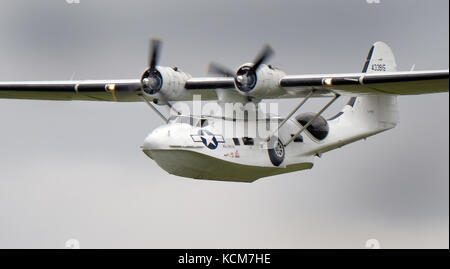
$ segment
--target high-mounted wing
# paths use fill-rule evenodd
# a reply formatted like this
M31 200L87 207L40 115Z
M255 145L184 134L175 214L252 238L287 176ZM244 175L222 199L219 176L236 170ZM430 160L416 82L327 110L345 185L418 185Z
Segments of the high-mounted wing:
M159 55L161 48L161 39L152 39L150 42L149 59L147 68L139 79L117 80L47 81L28 81L4 82L0 81L0 98L15 99L50 100L74 100L107 101L129 102L142 101L143 96L148 101L164 105L171 101L187 101L192 100L192 94L201 94L204 99L210 100L217 99L216 93L213 89L225 87L230 87L229 82L220 78L216 81L210 81L214 79L199 80L191 79L190 75L175 67L170 67L158 66ZM205 86L212 89L210 90L204 90ZM191 91L186 91L188 87Z
M110 101L129 102L142 101L138 94L141 87L140 80L86 80L84 81L32 81L26 82L22 81L18 82L0 82L0 98L13 99L51 100L78 100L101 101Z
M449 91L449 70L438 70L436 71L415 71L403 72L381 73L365 73L343 74L304 75L298 76L285 76L280 81L280 86L289 91L309 91L313 89L327 90L341 94L354 96L361 95L409 95L445 92Z
M313 97L328 97L335 93L342 95L352 96L365 95L412 95L445 92L449 92L449 70L436 70L434 71L381 72L379 73L356 73L334 74L294 75L282 76L279 81L272 84L265 88L265 95L257 96L263 99L277 99L305 97L309 92L314 91ZM247 91L241 91L235 87L234 78L230 77L224 78L192 78L186 82L186 89L201 89L205 90L222 89L230 89L239 91L243 94L254 97L259 89L258 84L253 88ZM264 81L261 77L265 75L263 72L257 77ZM263 71L267 68L268 67L263 67Z
M212 89L210 90L217 89L235 89L234 78L230 77L226 77L222 78L220 77L214 78L206 77L204 78L192 78L186 81L185 88L188 90L197 90Z
M315 91L314 97L327 97L333 92L349 96L386 94L395 95L410 95L443 92L449 92L449 70L438 70L436 71L419 71L384 73L323 74L315 75L284 76L280 81L280 86L287 92L272 98L292 98L303 97L311 91ZM141 85L139 80L86 80L84 81L58 81L0 82L0 99L62 100L114 101L121 102L134 102L141 101ZM234 78L191 78L186 81L184 88L194 94L205 95L206 99L215 99L214 89L226 89L235 90ZM190 100L190 96L185 98L177 98L177 100ZM212 90L207 92L204 90Z
M268 45L260 54L265 57L259 57L253 62L259 65L255 68L256 64L243 64L235 74L221 65L213 64L209 67L213 72L227 77L226 81L222 78L216 78L207 80L197 79L192 86L202 86L202 89L214 89L220 86L227 89L232 87L246 97L261 99L271 99L294 98L309 96L312 91L311 97L327 97L336 94L352 96L367 95L408 95L449 92L449 70L397 72L397 66L391 49L384 42L376 42L370 50L363 69L361 73L302 75L287 75L280 70L269 65L261 64L273 53Z
M327 90L344 95L358 96L359 95L409 95L445 92L449 91L449 70L419 71L397 72L397 66L394 55L389 46L382 42L376 42L371 48L361 73L347 74L314 75L300 76L285 76L280 81L280 86L288 90L294 90L317 89Z
M151 43L149 65L140 79L128 80L101 80L67 81L5 82L0 82L0 98L50 100L83 100L128 102L141 101L143 97L159 104L167 104L171 101L191 101L193 95L200 94L203 100L212 100L219 99L232 102L246 102L252 100L308 97L328 97L336 94L352 96L369 95L406 95L448 92L449 88L449 70L397 72L397 68L393 54L390 48L384 42L376 42L371 49L361 73L306 75L286 75L282 70L263 63L273 54L272 48L267 44L251 63L241 65L235 73L220 65L214 64L210 65L210 72L222 76L218 77L193 78L188 74L175 67L167 67L157 66L161 44L161 40L153 39Z

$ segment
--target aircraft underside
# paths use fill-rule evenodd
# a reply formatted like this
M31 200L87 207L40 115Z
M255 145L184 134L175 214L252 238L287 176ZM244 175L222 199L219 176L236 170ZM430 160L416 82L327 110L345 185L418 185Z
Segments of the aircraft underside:
M268 167L247 165L223 160L193 151L187 150L180 150L143 150L151 158L163 169L169 173L178 176L199 179L246 182L252 182L260 178L307 169L314 167L312 162L292 164L285 167Z

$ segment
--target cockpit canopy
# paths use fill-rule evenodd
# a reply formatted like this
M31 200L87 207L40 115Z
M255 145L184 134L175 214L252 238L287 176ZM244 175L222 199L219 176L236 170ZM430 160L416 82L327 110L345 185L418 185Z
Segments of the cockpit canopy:
M329 128L327 120L321 116L319 116L307 127L307 131L318 140L323 140L327 136L329 132ZM316 114L314 113L302 113L304 114L297 115L295 118L302 126L306 125Z
M175 116L171 116L169 119L169 123L179 123L188 124L192 126L199 127L205 127L209 125L208 119L200 117L189 116L185 115L179 115Z

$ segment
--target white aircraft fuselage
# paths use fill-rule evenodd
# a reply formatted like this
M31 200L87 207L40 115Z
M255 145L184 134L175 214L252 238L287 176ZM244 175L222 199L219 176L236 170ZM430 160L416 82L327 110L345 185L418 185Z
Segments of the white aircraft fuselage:
M245 134L243 129L238 129L235 135L231 136L219 131L215 126L224 124L226 125L236 123L232 120L209 117L193 118L193 124L179 122L180 118L190 119L184 115L171 121L167 124L159 127L146 137L142 150L165 170L171 174L191 178L250 182L262 177L312 168L314 155L307 153L308 149L315 144L308 135L302 135L303 143L297 140L286 147L285 161L276 167L271 161L269 155L268 142L262 137L251 137ZM293 135L298 125L293 121L288 121L279 133L283 133L284 138L290 129ZM253 128L258 124L266 124L266 119L257 121L248 121L249 128ZM202 127L198 124L202 121L207 120L209 125ZM266 132L267 137L270 132Z
M256 120L209 116L197 117L183 116L173 117L168 123L157 128L145 138L142 150L162 168L171 174L189 178L234 181L251 182L259 178L313 168L314 156L319 156L325 152L389 129L394 127L397 121L396 97L361 97L346 105L338 117L330 120L320 119L322 124L326 124L326 133L312 134L313 129L306 129L290 143L286 144L303 126L299 121L299 117L287 120L268 143L267 138L275 131L282 119L277 117L263 118ZM280 141L284 146L277 147L273 141ZM251 130L258 130L251 134Z

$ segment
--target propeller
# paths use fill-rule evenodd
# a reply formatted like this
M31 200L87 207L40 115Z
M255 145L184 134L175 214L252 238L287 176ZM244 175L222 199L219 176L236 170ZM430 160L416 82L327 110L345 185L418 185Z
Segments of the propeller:
M240 68L235 73L228 68L220 64L213 62L210 63L208 70L208 74L213 74L221 76L230 77L234 77L235 83L239 90L246 92L250 91L255 87L257 78L256 73L263 63L267 62L270 57L274 54L274 50L269 46L271 45L266 44L255 58L252 65L245 65Z
M262 63L266 62L274 53L274 50L269 46L271 45L266 44L260 52L255 59L253 63L254 63L252 67L250 68L255 72L256 72Z
M151 39L149 51L150 51L149 56L150 56L149 61L149 65L148 65L150 69L155 69L156 66L158 62L160 51L160 49L162 41L160 39L156 39L155 38Z
M235 76L235 72L228 68L220 64L215 62L211 62L209 65L207 74L216 75L227 77L233 77Z
M160 72L156 68L159 58L160 50L162 42L160 39L151 39L150 43L149 52L149 57L148 68L144 73L141 78L141 86L143 91L151 95L155 94L160 91L163 83L163 79Z
M156 104L160 103L168 105L170 109L173 109L177 114L182 114L173 108L168 99L163 92L160 91L163 85L163 78L160 72L156 67L159 61L159 57L162 44L162 40L157 38L151 38L149 45L149 55L148 68L144 73L141 78L141 87L143 91L147 93L152 95L160 92L158 99L153 99L153 102Z

